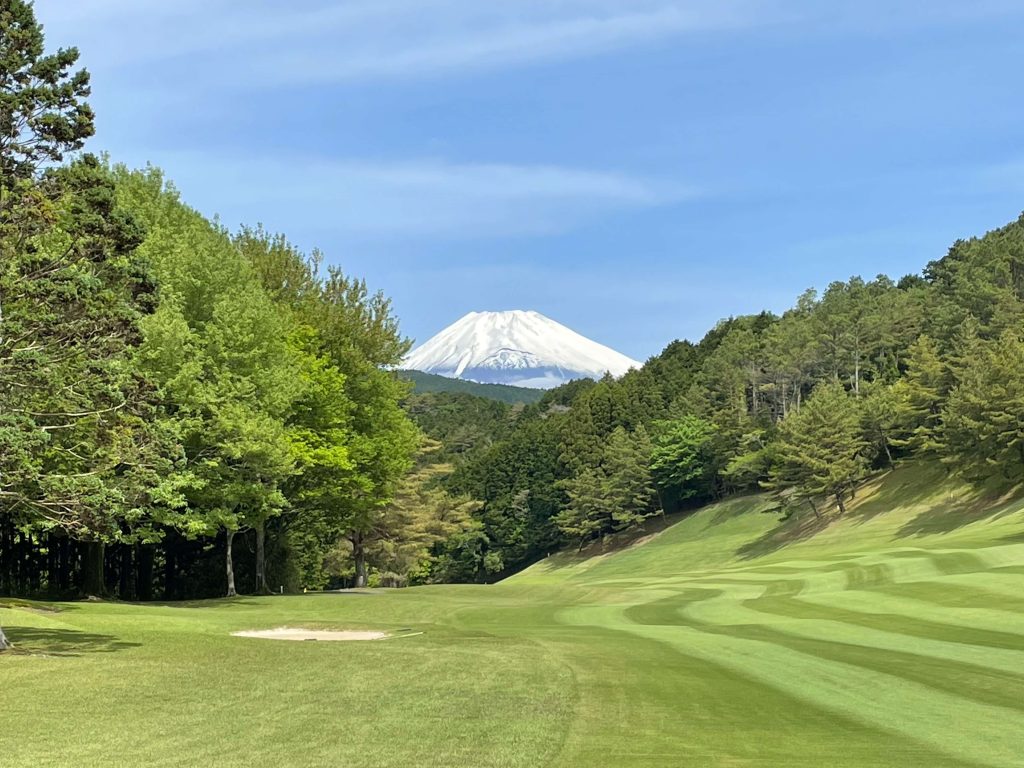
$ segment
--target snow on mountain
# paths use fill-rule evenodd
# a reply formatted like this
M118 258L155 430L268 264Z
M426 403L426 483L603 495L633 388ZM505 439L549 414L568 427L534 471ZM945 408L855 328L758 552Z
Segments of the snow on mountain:
M576 378L599 378L608 372L617 377L631 368L639 368L641 364L605 346L593 341L534 311L513 310L498 312L471 312L412 351L402 364L405 368L484 383L496 383L535 388L550 388Z

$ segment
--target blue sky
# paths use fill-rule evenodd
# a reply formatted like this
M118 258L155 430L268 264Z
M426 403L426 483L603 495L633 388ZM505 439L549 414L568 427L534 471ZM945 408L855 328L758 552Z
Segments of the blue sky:
M51 45L77 45L92 74L99 129L91 147L132 165L157 164L176 182L187 202L231 225L261 222L306 249L319 246L328 259L392 296L405 333L422 341L470 310L534 309L640 360L656 353L675 337L697 339L725 315L787 308L802 290L854 275L915 273L956 240L1007 223L1024 209L1024 101L1019 99L1024 3L1004 1L846 0L352 0L334 3L266 0L36 0Z

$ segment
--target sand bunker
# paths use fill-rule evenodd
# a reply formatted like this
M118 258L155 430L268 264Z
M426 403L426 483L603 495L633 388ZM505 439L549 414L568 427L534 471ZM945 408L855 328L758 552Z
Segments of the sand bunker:
M281 627L267 630L256 630L233 632L233 636L295 641L357 641L378 640L388 637L387 633L379 631L361 630L314 630L298 628Z

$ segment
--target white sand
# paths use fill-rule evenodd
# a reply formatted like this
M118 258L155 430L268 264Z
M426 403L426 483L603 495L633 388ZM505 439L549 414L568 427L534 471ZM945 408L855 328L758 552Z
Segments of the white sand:
M233 636L295 641L305 641L309 640L324 641L361 641L382 639L388 636L386 632L365 630L312 630L299 628L281 627L268 630L256 630L233 632Z

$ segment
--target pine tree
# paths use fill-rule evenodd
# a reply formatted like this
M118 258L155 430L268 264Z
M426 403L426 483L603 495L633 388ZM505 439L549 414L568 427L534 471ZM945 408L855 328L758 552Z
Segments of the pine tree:
M432 564L431 551L434 545L479 526L473 516L483 504L465 495L448 493L441 482L452 473L452 464L437 460L442 448L441 443L424 437L414 468L401 482L382 519L382 526L376 533L376 541L368 546L369 559L381 574L389 574L396 585L409 583L410 579L421 582L429 578ZM520 511L525 511L525 498L519 502Z
M561 484L568 497L568 502L555 519L559 528L567 537L579 539L580 549L586 541L598 535L620 531L635 527L657 511L656 489L650 468L650 459L653 448L646 430L641 426L631 433L620 427L615 428L610 435L602 455L601 464L596 467L585 466L578 473Z
M938 347L930 337L923 335L909 349L906 375L893 387L893 408L898 412L894 425L902 435L890 439L893 445L907 448L919 456L941 452L941 409L950 387L950 374L947 364L941 359Z
M599 469L592 467L585 467L577 474L561 483L569 499L563 508L556 516L556 524L565 536L578 541L578 546L581 550L587 541L601 533L610 529L612 511L604 492L604 477Z
M875 456L884 455L886 463L890 468L894 466L893 447L903 444L899 439L907 418L906 399L896 386L889 386L882 383L870 382L863 385L860 406L861 422L866 443L873 448Z
M610 508L612 530L624 530L638 525L657 511L657 500L656 491L650 467L650 460L653 448L649 437L643 426L639 426L632 434L621 427L616 428L609 437L603 460L604 479L602 484L606 501Z
M981 477L1001 474L1012 482L1024 479L1024 342L1015 331L1006 331L996 340L981 347L976 358L963 368L961 382L950 395L943 413L943 435L949 461L970 468Z
M131 222L114 214L109 185L88 189L97 174L94 161L56 172L40 171L80 148L93 131L93 113L85 99L89 94L89 75L84 69L71 73L79 54L72 48L45 55L43 32L28 1L10 0L0 6L0 415L0 525L13 526L16 513L55 527L72 525L91 530L109 526L111 502L121 510L135 500L132 487L111 491L100 477L110 477L110 461L117 450L110 424L129 418L112 415L132 398L130 377L110 363L132 344L135 320L142 305L133 305L133 292L144 293L142 282L132 287L132 267L127 260L137 234ZM88 423L104 427L102 438L75 444L74 438L88 434ZM94 368L83 364L94 351L102 354ZM0 651L9 644L0 628ZM75 384L75 393L61 388Z
M16 200L10 196L19 184L33 178L41 165L61 162L67 153L81 148L94 131L94 113L85 99L90 95L89 74L85 69L71 72L78 59L78 51L74 48L61 49L52 54L45 55L43 29L36 20L32 4L23 0L7 0L0 7L0 213L7 214Z
M814 505L814 498L823 495L834 496L840 513L845 513L845 494L852 491L864 470L863 452L865 445L861 432L857 403L839 382L819 384L800 412L792 414L779 425L777 442L774 447L774 462L767 487L782 490L792 487L799 496Z

